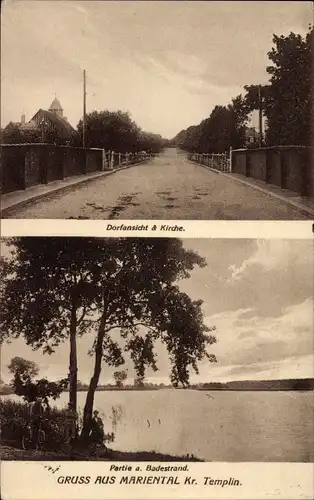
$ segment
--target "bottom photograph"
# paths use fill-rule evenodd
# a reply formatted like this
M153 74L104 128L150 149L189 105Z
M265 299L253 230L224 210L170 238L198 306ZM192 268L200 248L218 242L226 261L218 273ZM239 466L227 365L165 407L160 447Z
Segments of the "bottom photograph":
M0 411L2 460L162 461L237 462L312 462L314 458L313 399L314 382L313 365L313 264L311 240L200 239L152 238L25 237L1 239L1 394Z

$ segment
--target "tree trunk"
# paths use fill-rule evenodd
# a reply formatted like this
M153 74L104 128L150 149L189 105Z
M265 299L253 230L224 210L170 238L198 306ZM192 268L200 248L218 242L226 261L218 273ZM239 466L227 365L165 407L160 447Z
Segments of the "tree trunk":
M105 306L105 308L101 318L99 327L97 335L97 340L95 350L95 356L94 371L89 386L84 409L83 420L83 426L81 434L81 440L86 441L89 434L91 420L92 416L94 401L94 397L96 389L97 388L100 376L103 351L103 341L105 334L106 317L107 311Z
M77 411L77 358L76 334L77 326L77 308L75 303L73 303L71 312L70 335L70 354L69 377L69 402L72 406L73 410Z

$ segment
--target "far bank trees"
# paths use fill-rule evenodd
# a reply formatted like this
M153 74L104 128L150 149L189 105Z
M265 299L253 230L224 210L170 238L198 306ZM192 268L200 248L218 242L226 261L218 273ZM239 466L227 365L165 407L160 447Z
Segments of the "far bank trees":
M113 377L115 381L116 386L120 388L124 386L123 385L127 378L127 372L124 370L119 370L121 371L116 371L114 372Z

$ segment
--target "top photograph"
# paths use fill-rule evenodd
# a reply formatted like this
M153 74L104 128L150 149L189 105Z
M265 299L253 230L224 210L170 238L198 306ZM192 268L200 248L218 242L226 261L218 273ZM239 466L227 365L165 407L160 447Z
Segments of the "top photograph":
M313 92L314 80L311 66L314 46L313 3L309 1L288 2L188 1L17 1L4 2L1 19L1 218L6 219L258 220L314 220L314 203Z

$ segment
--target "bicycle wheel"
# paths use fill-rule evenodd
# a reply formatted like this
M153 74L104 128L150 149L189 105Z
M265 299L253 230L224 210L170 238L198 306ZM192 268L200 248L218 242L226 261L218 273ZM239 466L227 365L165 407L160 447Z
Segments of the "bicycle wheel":
M44 445L46 436L44 431L41 428L38 432L37 443L37 450L42 450Z
M31 441L30 436L24 435L22 437L22 449L25 450L29 449L30 447Z

